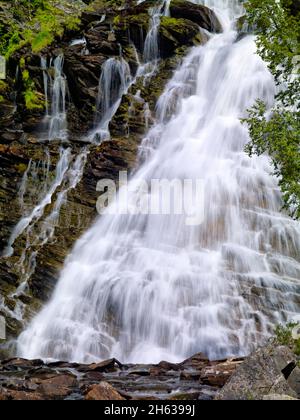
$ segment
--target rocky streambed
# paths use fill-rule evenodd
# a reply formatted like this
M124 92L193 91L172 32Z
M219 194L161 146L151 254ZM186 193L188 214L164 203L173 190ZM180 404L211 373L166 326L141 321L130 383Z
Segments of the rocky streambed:
M156 365L137 365L123 364L115 359L108 360L100 363L85 365L75 363L55 362L46 364L40 360L11 359L0 362L0 400L136 400L178 400L182 401L211 400L297 400L300 396L300 371L297 358L288 347L271 345L261 349L246 359L235 359L219 361L210 361L202 354L198 354L178 364L163 362Z

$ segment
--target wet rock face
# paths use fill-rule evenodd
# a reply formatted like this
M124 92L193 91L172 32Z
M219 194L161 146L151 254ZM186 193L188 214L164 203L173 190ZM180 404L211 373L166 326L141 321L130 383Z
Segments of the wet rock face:
M124 365L114 359L91 365L81 365L74 363L55 362L46 365L40 360L30 361L19 359L6 360L0 363L0 400L121 400L160 400L164 399L171 400L210 400L214 398L218 389L224 385L241 362L240 361L210 362L204 355L200 354L179 364L172 364L164 361L157 365ZM223 377L216 381L213 377L218 374L220 368L223 372ZM211 373L210 380L204 374L209 369ZM228 367L225 375L224 365Z

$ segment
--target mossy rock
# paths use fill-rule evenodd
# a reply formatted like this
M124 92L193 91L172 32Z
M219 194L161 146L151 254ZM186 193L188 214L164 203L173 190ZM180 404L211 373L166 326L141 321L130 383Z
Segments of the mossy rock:
M139 52L142 53L144 46L144 41L146 37L149 27L150 17L146 12L141 14L125 16L125 17L119 15L115 18L113 27L117 38L118 42L123 45L127 45L131 42L135 45Z
M183 18L177 19L168 17L164 17L161 19L161 23L159 31L159 39L160 51L162 58L166 58L172 56L179 47L183 46L195 46L204 43L199 28L197 24L189 20Z
M205 6L192 3L188 1L182 0L172 0L170 7L170 13L171 17L178 18L184 18L189 20L197 24L202 28L207 30L213 33L222 33L222 26L216 14L212 10Z

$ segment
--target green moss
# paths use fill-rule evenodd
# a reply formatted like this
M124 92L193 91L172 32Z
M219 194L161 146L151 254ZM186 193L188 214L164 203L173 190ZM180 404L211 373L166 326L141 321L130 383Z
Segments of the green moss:
M27 69L22 70L22 77L24 88L23 94L26 108L28 110L40 110L44 108L44 101L36 91L34 82L30 77L29 73Z
M113 23L115 25L119 25L121 20L121 19L120 15L118 15L114 18Z
M0 23L0 54L4 54L8 58L15 52L25 46L30 46L32 52L37 53L52 43L55 37L61 37L65 30L73 30L77 29L80 22L79 16L81 12L79 7L67 1L61 1L59 5L55 0L40 0L36 1L22 0L17 0L11 11L11 20L6 24Z
M163 39L169 40L173 43L178 47L185 45L198 45L203 43L202 37L199 29L198 25L193 22L186 19L180 18L177 19L169 17L162 17L161 22L160 29L160 33Z
M88 11L92 11L102 9L109 9L107 8L115 9L119 9L125 6L126 2L126 0L95 0L91 2L87 9Z
M177 34L181 34L185 36L189 35L191 31L195 33L195 36L198 32L199 34L199 29L197 25L194 23L186 19L180 18L178 18L178 19L165 16L161 18L161 26L162 30L167 30L171 33Z
M32 110L43 109L43 104L42 100L35 91L28 89L24 92L25 105L27 109L28 110Z
M23 58L22 56L19 62L20 68L22 71L24 69L26 64L24 56Z
M28 166L28 165L21 163L17 165L16 166L16 170L20 173L24 173L26 170Z
M1 80L0 81L0 94L4 94L8 92L9 91L9 87L7 83Z
M25 85L26 85L30 78L29 73L30 72L26 69L25 68L22 72L22 78Z
M38 33L31 43L31 47L33 52L36 53L40 51L48 45L50 45L53 41L54 39L54 35L50 32L46 30L47 31L42 31Z
M178 26L179 21L178 19L166 16L162 17L162 22L161 22L162 24L167 26L171 25L174 26Z

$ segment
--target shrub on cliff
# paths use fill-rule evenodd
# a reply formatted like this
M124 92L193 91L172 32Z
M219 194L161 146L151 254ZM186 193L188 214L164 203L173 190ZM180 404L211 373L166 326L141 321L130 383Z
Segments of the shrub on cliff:
M290 323L285 326L280 325L276 328L275 333L276 339L275 337L275 342L280 345L288 346L297 356L300 356L300 324L298 323L292 323L294 322Z

